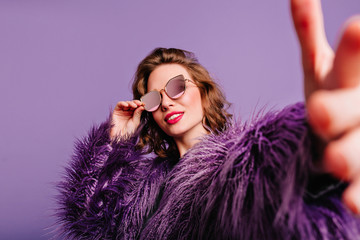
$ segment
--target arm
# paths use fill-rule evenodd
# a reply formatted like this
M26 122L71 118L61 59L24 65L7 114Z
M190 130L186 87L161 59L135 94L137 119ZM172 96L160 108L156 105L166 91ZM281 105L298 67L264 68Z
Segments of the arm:
M122 138L117 141L110 141L109 133L110 129L110 122L109 120L99 126L91 129L87 137L77 142L75 146L75 150L68 168L67 167L64 179L59 185L60 193L58 200L59 207L57 211L57 215L62 228L60 233L70 238L83 239L110 239L116 235L116 232L122 212L122 207L121 203L124 193L129 191L132 187L132 183L137 181L136 171L142 158L142 152L135 150L137 135L136 133L126 139Z
M61 234L70 238L83 239L111 239L116 236L122 214L126 205L124 196L135 187L134 184L139 178L142 152L135 149L138 137L141 114L144 109L143 104L137 100L131 101L122 101L118 102L110 118L98 127L93 127L86 138L76 143L75 148L75 152L68 168L67 167L64 180L59 184L60 194L58 202L60 207L57 212L59 223L62 225Z
M327 41L323 24L320 0L291 0L291 8L294 25L300 42L302 56L306 102L309 119L312 128L322 139L324 145L323 162L324 169L341 179L347 180L350 184L343 196L344 203L355 213L360 214L360 152L359 148L360 140L360 110L359 106L360 100L360 20L359 16L348 21L343 30L336 51L332 50Z
M298 239L322 239L338 237L349 238L360 235L360 228L356 227L360 222L347 213L340 201L342 186L332 182L326 182L310 195L308 191L308 186L319 182L309 182L311 175L322 178L315 170L314 162L317 155L312 147L312 138L305 117L305 107L300 103L276 113L269 113L252 125L247 125L243 131L237 131L238 136L229 141L229 152L227 159L209 193L207 211L204 222L211 221L212 217L216 216L218 223L214 227L214 231L228 234L222 238L257 239L284 239L294 237ZM204 234L211 236L211 231ZM352 223L354 227L349 227Z

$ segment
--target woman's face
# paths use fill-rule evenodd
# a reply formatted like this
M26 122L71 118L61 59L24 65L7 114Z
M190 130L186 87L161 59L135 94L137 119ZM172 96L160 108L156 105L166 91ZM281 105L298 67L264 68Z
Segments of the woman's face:
M202 124L203 114L202 102L199 88L192 82L187 81L185 93L177 99L172 99L168 97L164 90L166 83L172 78L179 75L183 75L186 79L193 80L187 71L186 68L178 64L164 64L157 67L150 75L148 80L147 89L148 92L154 90L161 91L162 101L160 106L156 111L152 112L153 118L160 128L168 135L175 139L190 140L199 137L207 132L206 131Z

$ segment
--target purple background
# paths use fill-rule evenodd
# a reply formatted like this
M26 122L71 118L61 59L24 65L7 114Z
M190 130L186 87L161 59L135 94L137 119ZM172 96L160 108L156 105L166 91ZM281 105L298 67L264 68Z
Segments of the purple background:
M155 47L176 47L193 51L223 87L228 100L233 103L232 111L245 120L254 110L266 105L270 108L278 108L303 99L302 92L302 77L298 44L292 26L288 2L284 0L228 1L191 0L181 1L113 1L76 1L62 0L54 1L0 0L0 107L1 111L0 130L0 239L49 239L52 235L46 228L55 222L51 216L56 192L53 184L59 180L72 152L74 139L85 135L91 125L103 121L117 101L131 99L130 83L138 63ZM353 14L360 12L359 0L333 1L323 6L328 37L332 46L336 45L336 37L344 21Z

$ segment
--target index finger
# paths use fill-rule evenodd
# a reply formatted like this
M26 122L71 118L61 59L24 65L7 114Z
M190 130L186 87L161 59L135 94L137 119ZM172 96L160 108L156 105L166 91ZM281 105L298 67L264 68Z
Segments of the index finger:
M145 104L139 100L133 100L133 102L137 104L138 106L142 106Z
M316 68L321 66L317 66L318 62L322 56L322 54L327 53L330 49L331 53L332 51L330 47L326 38L324 27L322 10L321 9L321 4L320 0L291 0L291 11L294 25L300 44L302 51L303 63L304 67L304 71L310 71L314 72Z

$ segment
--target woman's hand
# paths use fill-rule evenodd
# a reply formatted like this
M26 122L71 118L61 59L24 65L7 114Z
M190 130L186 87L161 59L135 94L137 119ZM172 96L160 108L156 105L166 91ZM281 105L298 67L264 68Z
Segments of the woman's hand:
M313 129L325 142L325 148L323 156L323 164L325 169L341 179L351 182L343 196L344 203L355 213L360 214L360 83L360 17L353 17L345 26L337 48L335 52L330 48L325 35L320 0L291 0L291 9L295 27L301 46L304 75L305 93L309 121Z
M110 132L110 139L114 139L117 136L128 136L132 134L138 127L140 123L141 114L144 109L143 103L138 100L133 100L131 101L122 101L118 102L112 114L112 119L111 119L113 126Z

